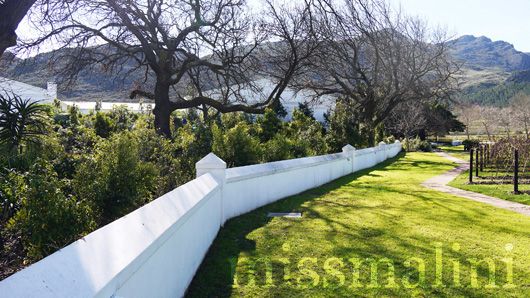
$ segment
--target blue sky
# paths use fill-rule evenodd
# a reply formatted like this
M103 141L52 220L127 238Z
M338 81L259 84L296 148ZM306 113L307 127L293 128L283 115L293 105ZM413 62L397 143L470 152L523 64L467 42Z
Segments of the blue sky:
M418 0L390 0L391 3L397 7L401 5L403 11L408 14L420 16L426 20L432 25L439 25L447 29L450 34L457 36L468 34L479 36L483 35L495 40L503 40L513 44L518 51L530 52L530 0Z

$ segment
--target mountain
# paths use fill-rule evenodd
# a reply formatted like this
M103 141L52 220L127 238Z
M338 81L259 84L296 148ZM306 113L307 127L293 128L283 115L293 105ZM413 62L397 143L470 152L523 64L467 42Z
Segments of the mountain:
M512 44L504 41L493 41L485 36L477 37L470 35L465 35L450 42L451 50L452 55L457 59L465 63L465 66L475 70L492 69L499 69L503 71L510 72L522 71L530 69L530 55L516 50Z
M462 92L458 95L461 101L484 105L506 106L513 95L519 92L530 93L530 54L516 50L512 44L504 41L492 41L489 37L465 35L449 42L450 52L455 59L462 63ZM49 80L57 80L60 84L61 95L66 98L76 100L92 100L101 99L105 101L127 101L130 90L144 79L145 74L144 70L133 70L134 63L127 61L123 62L122 72L131 72L124 76L119 76L104 71L104 65L100 65L81 71L74 86L68 86L61 76L56 76L51 70L51 61L56 61L59 65L66 62L56 58L70 51L75 51L75 49L61 49L63 50L40 54L30 59L20 59L11 54L7 53L0 59L0 77L5 77L44 88ZM148 85L152 85L152 79L148 79ZM117 80L116 76L124 79Z

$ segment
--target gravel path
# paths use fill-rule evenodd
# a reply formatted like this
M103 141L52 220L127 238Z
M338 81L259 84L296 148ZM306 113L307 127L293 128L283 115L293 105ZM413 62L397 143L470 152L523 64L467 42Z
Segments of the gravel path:
M447 184L457 177L461 173L469 169L469 166L467 162L443 152L438 152L437 154L450 160L458 164L458 167L443 174L432 178L422 183L422 185L428 188L465 198L484 203L500 208L509 210L529 216L530 216L530 206L528 205L512 202L489 196L448 186Z

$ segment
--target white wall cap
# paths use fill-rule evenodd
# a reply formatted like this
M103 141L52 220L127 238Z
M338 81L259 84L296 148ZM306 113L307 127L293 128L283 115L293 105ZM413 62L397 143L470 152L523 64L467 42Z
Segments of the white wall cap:
M344 152L348 152L357 150L356 149L356 148L349 144L348 144L346 145L342 148L343 153Z
M386 143L382 141L379 143L379 147L380 146L386 145Z
M399 140L394 140L396 141L393 143L397 144L401 142Z
M221 169L226 169L227 165L226 162L221 159L213 153L210 153L196 163L196 168Z

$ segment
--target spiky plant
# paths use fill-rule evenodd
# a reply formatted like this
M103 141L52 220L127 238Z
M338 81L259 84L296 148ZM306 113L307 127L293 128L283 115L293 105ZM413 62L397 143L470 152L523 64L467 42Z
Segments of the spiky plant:
M0 94L0 144L6 145L11 149L16 149L21 152L24 145L38 142L42 135L46 134L46 113L47 107L37 102L31 102L30 99L23 99L19 96L14 94Z

